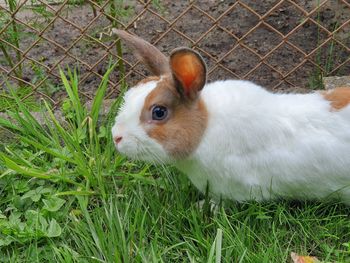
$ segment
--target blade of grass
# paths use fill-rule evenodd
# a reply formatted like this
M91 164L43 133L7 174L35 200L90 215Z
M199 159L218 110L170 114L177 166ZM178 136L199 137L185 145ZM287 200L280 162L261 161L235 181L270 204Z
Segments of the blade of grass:
M49 115L52 121L58 132L62 138L69 151L73 156L72 158L75 160L79 170L82 174L87 180L93 180L93 179L89 170L88 163L85 159L85 156L82 148L80 145L78 140L70 135L59 123L55 117L49 106L45 101L44 103L45 105Z
M115 63L114 65L110 67L104 75L100 84L97 90L94 98L93 101L90 115L93 121L93 128L96 128L98 118L101 107L103 100L105 94L108 86L108 82L110 74L114 69L116 65Z
M65 191L63 192L59 192L54 195L57 196L64 196L68 195L81 196L87 196L94 195L97 193L93 191Z
M17 164L22 165L29 166L27 167L32 167L32 165L31 161L40 155L41 155L41 152L37 152L31 156L29 160L25 159L21 156L15 152L8 148L10 147L5 147L5 151L11 155L9 156L13 156L13 159L15 159Z
M78 91L78 78L75 70L72 76L72 74L69 69L68 74L70 75L71 79L71 85L69 82L66 76L62 70L61 69L59 70L61 78L62 81L69 98L71 100L76 116L78 125L80 125L84 119L84 115L86 112L82 106L79 96Z
M18 126L14 124L14 122L0 116L0 126L13 130L20 132L23 132L23 129L22 129Z
M0 153L0 157L8 168L22 175L34 178L43 179L44 179L56 182L57 181L61 181L79 186L81 187L81 184L78 183L70 179L60 175L54 174L47 174L47 172L43 171L42 171L28 167L21 166L6 156L4 154Z
M9 90L15 101L18 108L18 112L19 112L24 116L20 119L26 120L27 123L30 128L35 130L33 132L41 134L46 134L46 132L44 128L42 126L37 120L30 112L26 106L20 99L16 93L13 88L10 87Z
M215 248L216 252L215 262L218 263L222 262L221 261L221 257L222 243L222 229L217 229L216 244Z
M26 143L31 145L38 149L39 149L53 156L57 157L70 163L76 164L76 162L75 160L60 153L57 150L51 149L41 144L26 137L22 136L21 135L21 140Z
M217 229L217 233L214 241L210 249L210 251L207 262L209 263L214 261L214 254L215 256L215 263L220 263L221 261L221 255L222 237L222 231L221 229Z

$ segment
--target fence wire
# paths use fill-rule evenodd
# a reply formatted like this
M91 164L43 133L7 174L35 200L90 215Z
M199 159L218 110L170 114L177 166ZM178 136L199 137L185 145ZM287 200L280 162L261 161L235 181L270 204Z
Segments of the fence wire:
M127 47L123 48L123 57L118 49L117 40L109 34L112 27L123 28L146 39L166 53L179 46L189 46L198 51L204 58L208 66L208 75L210 80L231 78L252 80L272 90L294 90L298 87L307 88L322 88L322 77L330 75L348 75L350 71L350 0L317 0L313 1L299 0L276 0L258 1L248 0L226 1L203 0L199 1L165 1L79 0L49 1L38 0L0 0L0 93L5 92L9 84L26 89L23 99L34 97L44 97L57 106L64 98L58 69L76 68L80 74L79 84L81 94L90 100L109 65L122 60L115 69L109 81L108 98L116 96L120 86L124 81L130 85L144 77L147 73L142 65L127 51Z

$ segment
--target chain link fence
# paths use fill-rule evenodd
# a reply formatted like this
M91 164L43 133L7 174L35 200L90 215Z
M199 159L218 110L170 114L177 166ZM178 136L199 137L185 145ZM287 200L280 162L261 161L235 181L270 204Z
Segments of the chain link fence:
M272 90L281 90L313 89L322 87L322 77L330 75L350 75L350 0L278 0L255 1L251 0L221 1L208 0L188 1L152 0L148 1L96 0L71 0L55 1L33 0L0 0L0 96L6 96L8 85L14 86L23 91L22 99L43 97L57 105L65 98L59 74L59 69L76 68L79 72L80 93L88 99L91 99L103 75L111 63L120 62L110 77L107 98L116 96L120 85L127 82L130 86L148 74L142 65L128 52L127 47L120 48L120 44L110 33L112 27L123 28L146 39L166 53L179 46L189 46L198 51L204 58L208 66L208 75L210 80L231 78L252 80Z

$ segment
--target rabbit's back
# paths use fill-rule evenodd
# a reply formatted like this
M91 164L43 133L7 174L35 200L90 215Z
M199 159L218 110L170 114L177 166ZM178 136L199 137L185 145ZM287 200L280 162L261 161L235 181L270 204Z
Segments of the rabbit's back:
M323 198L335 192L350 201L350 191L347 187L350 183L350 109L346 106L340 110L333 110L329 101L325 99L323 93L301 94L273 94L250 82L244 81L219 81L208 85L203 89L201 97L206 104L209 114L208 126L201 143L191 158L178 164L179 168L185 172L199 189L204 190L208 182L211 191L214 195L239 200L255 199L259 200L273 198L278 196L308 199Z

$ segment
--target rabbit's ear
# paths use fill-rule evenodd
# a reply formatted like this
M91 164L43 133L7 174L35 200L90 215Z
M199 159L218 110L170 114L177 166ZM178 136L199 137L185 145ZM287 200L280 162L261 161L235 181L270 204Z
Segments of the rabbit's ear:
M199 91L203 88L206 82L206 66L204 61L202 57L196 52L188 48L179 48L174 50L170 56L170 67L174 78L176 83L176 87L180 94L186 98L192 100L196 99L199 95Z
M154 75L159 76L170 72L169 65L169 61L167 57L159 51L156 47L144 40L136 36L132 35L125 31L116 29L112 29L112 33L116 35L126 42L127 46L130 46L133 50L137 58L142 60L143 62Z

